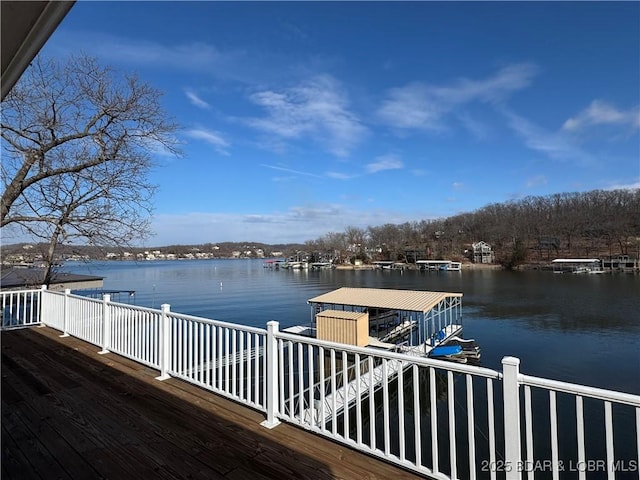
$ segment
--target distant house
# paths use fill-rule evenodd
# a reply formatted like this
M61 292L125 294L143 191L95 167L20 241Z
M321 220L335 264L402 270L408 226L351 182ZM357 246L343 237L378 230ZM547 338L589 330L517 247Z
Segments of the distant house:
M492 249L490 245L483 241L478 241L480 242L473 243L473 262L476 263L490 264L494 262L494 255Z
M45 270L40 268L16 268L1 271L0 287L1 291L27 289L40 288L44 282ZM67 289L73 290L103 288L103 277L76 274L60 272L54 272L52 275L52 280L48 290L61 291Z
M406 245L405 244L404 251L405 258L408 263L416 263L416 261L423 260L427 259L426 248L422 247Z

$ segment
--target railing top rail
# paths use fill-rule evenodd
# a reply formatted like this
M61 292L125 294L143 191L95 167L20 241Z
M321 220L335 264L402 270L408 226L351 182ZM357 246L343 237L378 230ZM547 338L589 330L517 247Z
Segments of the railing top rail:
M177 313L170 311L166 314L171 317L182 319L190 321L195 321L201 323L209 324L221 327L242 331L249 333L253 333L265 335L267 334L267 330L262 328L248 326L221 321L216 320L208 319L201 317L184 314Z
M111 306L125 308L133 310L140 311L159 315L163 312L161 310L135 305L110 301L109 304ZM100 302L103 300L99 300Z
M413 363L421 366L439 368L452 371L457 373L468 374L495 379L502 379L502 373L488 368L451 362L447 361L399 353L364 347L360 347L301 336L300 335L278 332L275 336L280 339L309 344L329 349L333 349L370 356L375 356L391 360L403 361L407 363Z
M521 384L525 385L553 390L557 392L579 395L596 399L615 402L630 405L636 407L640 407L640 395L637 395L599 388L565 382L520 374L518 378Z
M0 295L16 294L31 293L39 293L42 291L39 287L38 289L29 289L9 290L2 290L0 291Z

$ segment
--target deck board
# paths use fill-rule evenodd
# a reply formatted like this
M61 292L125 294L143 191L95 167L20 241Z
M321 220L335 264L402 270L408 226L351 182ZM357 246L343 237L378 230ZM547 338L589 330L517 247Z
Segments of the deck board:
M71 337L60 338L58 331L47 328L20 329L0 333L2 390L2 479L51 478L123 478L267 480L272 479L416 479L416 475L290 425L283 424L271 430L260 426L263 414L177 379L156 381L157 371L114 354L99 355L97 347Z

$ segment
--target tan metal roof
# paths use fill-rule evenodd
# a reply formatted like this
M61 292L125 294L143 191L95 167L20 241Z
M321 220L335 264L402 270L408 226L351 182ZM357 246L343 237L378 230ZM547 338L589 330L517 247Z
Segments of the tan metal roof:
M345 311L335 310L327 309L329 310L324 310L317 314L324 317L340 318L347 320L358 320L362 317L367 315L366 313L358 312Z
M407 290L364 288L352 288L344 287L307 300L311 303L317 303L336 304L352 306L380 308L420 312L426 313L443 300L452 297L462 297L462 293L453 293Z

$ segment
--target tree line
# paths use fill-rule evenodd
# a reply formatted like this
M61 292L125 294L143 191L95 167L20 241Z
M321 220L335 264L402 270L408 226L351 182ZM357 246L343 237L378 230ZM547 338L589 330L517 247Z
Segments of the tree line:
M527 262L542 262L561 257L607 257L619 255L640 256L640 189L618 189L534 196L508 202L490 204L472 212L439 219L375 226L365 228L347 227L343 233L329 233L306 244L307 250L325 252L345 252L341 255L365 259L411 261L418 255L425 259L442 259L461 260L472 255L471 247L474 242L483 241L491 245L497 262L508 268Z

